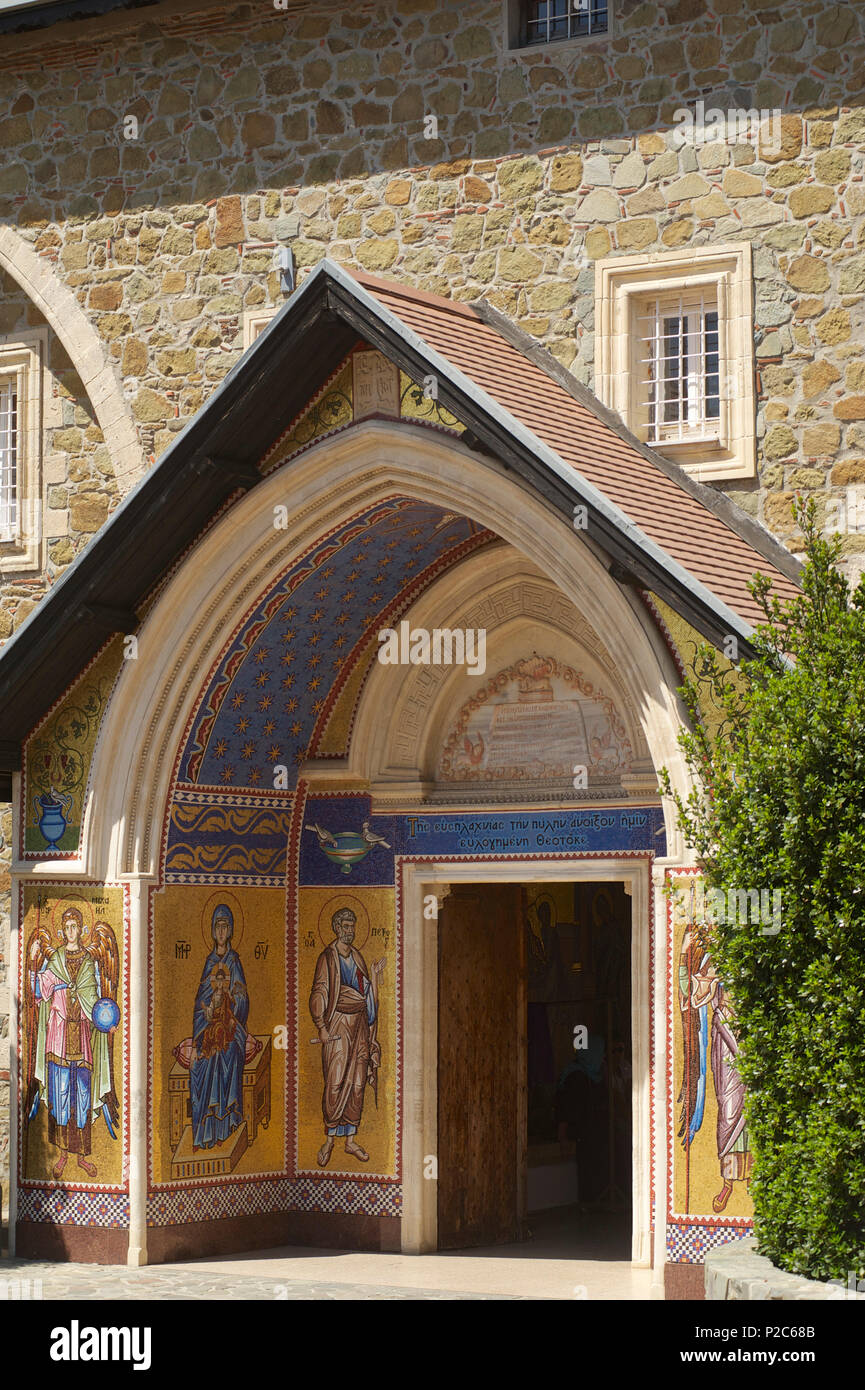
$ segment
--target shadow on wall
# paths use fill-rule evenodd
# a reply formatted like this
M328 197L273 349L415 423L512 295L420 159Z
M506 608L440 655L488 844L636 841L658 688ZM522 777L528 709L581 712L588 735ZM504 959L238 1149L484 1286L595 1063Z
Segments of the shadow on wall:
M0 192L15 200L15 225L43 231L50 222L90 219L271 189L319 185L427 167L434 181L465 175L469 163L672 128L679 109L695 114L698 96L707 110L802 114L818 105L826 111L865 92L865 47L861 15L853 6L831 6L804 20L793 2L778 8L768 26L763 15L745 13L726 23L692 0L669 6L661 30L655 7L619 0L615 35L579 42L509 50L499 2L443 10L434 0L403 0L394 13L321 5L288 6L262 23L258 7L172 15L114 15L109 47L99 47L101 20L79 22L6 38L0 73L6 68L9 116L0 125L1 145L14 156L0 175ZM251 209L232 241L261 239L274 231ZM489 195L479 187L464 201L484 204ZM408 201L395 189L392 206Z

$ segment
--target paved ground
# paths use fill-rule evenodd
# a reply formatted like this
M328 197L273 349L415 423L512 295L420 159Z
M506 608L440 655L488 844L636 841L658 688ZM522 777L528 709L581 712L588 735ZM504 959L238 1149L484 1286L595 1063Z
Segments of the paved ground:
M475 1300L528 1299L643 1300L651 1298L651 1271L632 1268L628 1261L612 1258L608 1231L583 1231L578 1255L559 1222L541 1217L535 1220L533 1239L514 1245L419 1256L346 1252L291 1247L188 1263L134 1268L0 1259L0 1299L26 1296L24 1281L30 1281L30 1295L48 1300L364 1300Z
M201 1301L387 1300L488 1299L502 1296L458 1291L417 1289L373 1283L356 1284L262 1277L236 1271L229 1262L220 1272L200 1272L191 1267L164 1266L132 1270L122 1266L101 1266L78 1264L51 1264L29 1261L0 1261L0 1300L37 1299L48 1301L112 1301L116 1300Z

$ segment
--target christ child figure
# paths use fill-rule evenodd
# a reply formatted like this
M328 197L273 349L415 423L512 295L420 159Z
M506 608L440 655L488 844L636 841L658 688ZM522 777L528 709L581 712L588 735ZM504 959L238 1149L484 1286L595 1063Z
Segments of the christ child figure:
M230 980L228 970L223 966L217 966L212 975L213 994L210 1002L203 1007L207 1022L199 1046L199 1057L208 1058L226 1049L233 1039L236 1029L236 1022L230 990Z

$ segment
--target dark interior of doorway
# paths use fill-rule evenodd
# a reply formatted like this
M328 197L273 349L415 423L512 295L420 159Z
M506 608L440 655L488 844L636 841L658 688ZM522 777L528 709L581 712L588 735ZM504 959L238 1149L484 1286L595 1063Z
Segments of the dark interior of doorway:
M548 1256L628 1260L631 1236L631 904L620 882L574 883L454 885L439 918L439 1028L438 1243L441 1250L519 1242L538 1243Z
M526 886L524 902L527 945L527 1207L529 1230L557 1228L568 1244L604 1249L612 1260L629 1258L631 1231L632 1136L631 1019L631 940L630 899L617 881Z

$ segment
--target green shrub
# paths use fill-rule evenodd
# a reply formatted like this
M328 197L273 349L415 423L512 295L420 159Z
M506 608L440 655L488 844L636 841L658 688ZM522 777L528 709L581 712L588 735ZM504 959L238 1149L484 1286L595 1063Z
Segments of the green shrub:
M782 1269L819 1279L865 1278L865 579L854 592L837 566L839 543L818 536L813 504L796 511L807 544L801 596L787 603L776 599L766 578L757 575L749 587L766 615L754 641L754 654L731 670L711 647L701 647L697 681L682 688L692 724L679 738L697 787L685 800L675 795L683 831L713 889L781 891L778 923L719 921L703 927L704 940L735 1004L740 1070L747 1087L746 1115L755 1168L751 1186L760 1251ZM724 717L712 734L701 712L713 702ZM660 778L666 794L673 795L666 768Z

